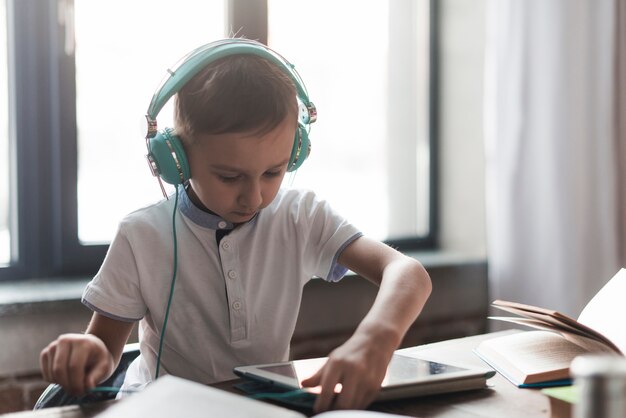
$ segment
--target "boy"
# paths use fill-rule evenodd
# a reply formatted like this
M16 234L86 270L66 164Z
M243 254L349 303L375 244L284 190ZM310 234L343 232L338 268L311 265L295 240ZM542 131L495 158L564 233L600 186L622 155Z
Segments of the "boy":
M232 367L287 360L304 284L315 275L332 282L340 279L349 269L381 286L373 306L349 340L330 353L327 364L304 383L311 386L322 385L314 410L365 408L376 396L392 354L426 302L431 290L430 278L421 264L362 234L309 191L282 190L280 186L286 172L294 167L294 158L305 158L297 97L303 94L299 79L264 46L246 40L228 40L193 55L183 65L210 53L206 66L202 60L189 79L176 88L175 131L185 152L173 151L183 187L177 188L176 197L133 212L122 221L101 268L84 292L83 302L95 312L85 334L63 334L42 351L40 360L44 378L62 385L71 394L82 394L107 378L114 370L135 321L140 321L140 355L127 370L123 390L143 387L163 372L208 384L233 378ZM220 51L233 47L238 53L224 54ZM341 382L342 391L335 396L333 389ZM174 235L170 219L174 214Z

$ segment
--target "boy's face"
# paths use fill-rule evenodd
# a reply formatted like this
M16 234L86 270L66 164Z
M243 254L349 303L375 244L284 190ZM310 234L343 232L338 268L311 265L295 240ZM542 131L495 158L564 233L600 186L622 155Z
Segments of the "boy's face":
M214 135L205 134L198 136L187 152L191 173L191 188L190 195L195 204L210 210L226 220L235 224L247 222L261 209L269 205L276 196L287 168L294 140L296 124L293 118L287 118L273 130L265 134L243 133L230 133Z

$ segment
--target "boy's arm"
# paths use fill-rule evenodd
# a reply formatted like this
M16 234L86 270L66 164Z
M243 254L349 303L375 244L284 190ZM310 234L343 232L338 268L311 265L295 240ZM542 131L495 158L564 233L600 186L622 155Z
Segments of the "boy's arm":
M73 395L81 395L111 375L119 361L125 344L132 330L134 323L115 320L94 312L91 321L85 334L63 334L43 349L40 355L40 363L44 380L60 384L69 393Z
M114 360L115 368L119 362L125 346L135 323L126 321L115 320L95 312L87 329L85 334L91 334L96 336L102 340Z
M420 263L413 259L405 256L384 244L361 236L343 251L338 260L340 264L380 286L375 302L350 339L332 352L326 365L311 378L304 382L308 386L322 385L322 391L315 404L315 411L328 410L331 406L336 409L365 408L375 398L386 372L387 366L395 349L399 346L406 332L421 311L431 291L431 283L429 275ZM342 386L341 392L333 402L333 389L339 382Z

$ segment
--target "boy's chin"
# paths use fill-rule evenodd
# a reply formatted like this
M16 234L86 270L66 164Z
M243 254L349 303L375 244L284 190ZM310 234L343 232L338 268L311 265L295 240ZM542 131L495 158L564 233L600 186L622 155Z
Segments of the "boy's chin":
M244 223L249 221L256 216L257 212L248 213L244 213L236 212L230 214L228 221L234 224Z

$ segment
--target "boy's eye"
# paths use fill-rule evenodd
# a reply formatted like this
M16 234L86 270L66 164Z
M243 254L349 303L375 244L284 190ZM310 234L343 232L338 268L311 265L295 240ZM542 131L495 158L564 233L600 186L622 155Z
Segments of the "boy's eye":
M219 180L226 183L233 182L237 181L241 176L240 175L230 176L222 175L218 175Z
M263 174L267 177L275 177L279 176L282 172L282 170L277 170L279 171L272 171L266 172Z

